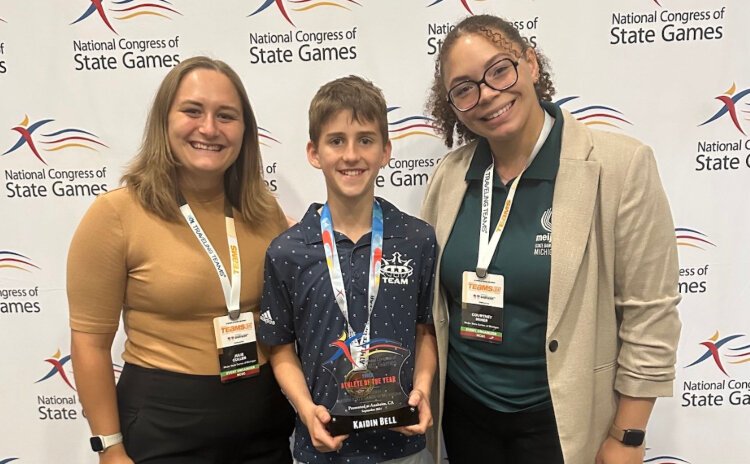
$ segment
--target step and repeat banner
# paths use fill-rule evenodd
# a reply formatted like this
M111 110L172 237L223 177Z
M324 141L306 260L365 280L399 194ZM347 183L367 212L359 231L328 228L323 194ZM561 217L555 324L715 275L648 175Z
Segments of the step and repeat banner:
M324 200L323 176L306 163L307 106L319 85L349 73L365 76L381 87L388 101L393 158L377 180L378 193L415 215L431 173L446 151L424 110L436 54L452 24L468 15L487 12L507 17L550 58L559 103L587 125L640 138L654 148L675 221L680 258L683 332L680 343L674 398L659 400L648 431L648 463L747 464L746 418L750 412L750 314L745 304L750 295L750 244L741 236L750 223L746 201L750 192L750 48L750 4L737 0L417 0L116 0L3 0L0 4L0 374L0 463L97 463L97 456L88 449L89 431L77 392L70 356L65 284L67 247L80 218L96 195L117 188L123 168L139 147L147 110L160 80L172 66L193 55L204 54L227 61L242 76L258 119L266 180L289 216L299 218L310 202ZM122 336L113 349L117 372Z

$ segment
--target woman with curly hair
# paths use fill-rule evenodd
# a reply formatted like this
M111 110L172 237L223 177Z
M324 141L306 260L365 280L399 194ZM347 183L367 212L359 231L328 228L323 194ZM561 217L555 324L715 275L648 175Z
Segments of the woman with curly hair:
M449 148L456 137L464 145L444 157L433 176L424 201L422 216L435 227L440 248L433 308L439 348L439 388L435 405L451 464L482 462L540 464L642 463L645 430L656 397L672 395L676 346L680 332L677 253L671 214L650 147L623 135L591 130L550 101L554 91L545 57L531 46L509 22L491 15L476 15L460 21L446 37L438 57L428 106Z

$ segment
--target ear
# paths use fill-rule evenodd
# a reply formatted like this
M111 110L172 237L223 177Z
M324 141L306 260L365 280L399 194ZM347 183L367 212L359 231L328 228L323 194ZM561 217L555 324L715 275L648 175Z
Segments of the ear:
M381 164L381 168L383 168L387 165L391 158L392 150L392 145L390 140L388 140L384 147L383 156Z
M318 152L315 145L312 141L308 141L306 148L307 157L309 164L318 169L321 169L320 163L319 161Z
M536 84L539 80L540 76L538 59L534 47L530 47L525 50L524 57L530 67L531 75L534 83Z

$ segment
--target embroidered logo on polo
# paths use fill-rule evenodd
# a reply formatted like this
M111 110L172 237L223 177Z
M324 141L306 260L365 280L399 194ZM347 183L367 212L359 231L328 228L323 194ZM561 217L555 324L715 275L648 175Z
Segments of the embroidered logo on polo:
M552 208L550 207L541 215L540 224L543 230L547 233L537 234L535 238L534 250L533 254L536 256L551 256L552 222Z
M399 252L394 252L390 258L383 257L381 271L381 277L384 283L392 284L407 285L409 282L409 278L414 272L412 264L413 259L404 259L407 257Z
M276 324L271 315L270 310L266 311L260 315L260 320L265 323L269 325L274 325Z

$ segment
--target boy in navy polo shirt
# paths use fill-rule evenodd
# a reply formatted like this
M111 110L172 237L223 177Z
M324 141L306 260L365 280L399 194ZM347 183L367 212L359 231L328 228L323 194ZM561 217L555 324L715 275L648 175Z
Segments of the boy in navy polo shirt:
M279 384L297 410L294 456L301 463L373 463L424 464L432 461L425 447L424 433L432 423L429 395L437 361L434 329L431 318L432 285L436 252L434 231L428 224L404 213L385 200L374 196L374 183L380 169L388 163L391 154L385 101L380 90L368 81L352 76L331 81L320 88L310 104L307 155L309 163L323 172L327 191L327 203L311 205L301 221L275 239L267 250L259 339L271 347L270 360ZM351 421L352 434L336 436L331 430L345 422L339 412L357 410L359 400L377 398L385 392L385 398L400 396L419 422L414 425L383 429L396 420L386 413ZM376 400L364 407L363 413L370 413L389 401Z

